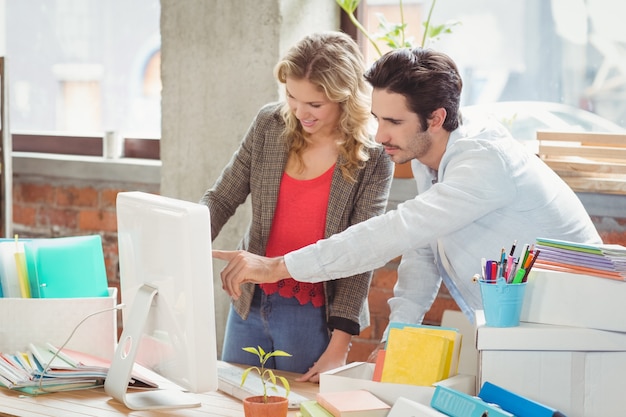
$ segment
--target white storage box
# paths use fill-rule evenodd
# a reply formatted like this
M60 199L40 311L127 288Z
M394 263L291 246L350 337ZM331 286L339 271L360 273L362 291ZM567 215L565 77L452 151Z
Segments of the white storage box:
M626 332L626 282L606 278L546 270L533 268L529 274L524 302L520 319L521 321L548 324L563 325Z
M355 389L366 389L388 404L393 405L400 396L429 406L435 387L431 387L379 382L373 381L374 363L354 362L341 367L322 373L320 377L320 392L326 392L343 391ZM476 376L460 374L437 383L472 395L476 394Z
M0 351L13 353L19 350L25 350L29 343L51 343L56 346L62 345L70 335L78 323L92 313L104 310L108 310L88 318L78 328L66 346L69 349L80 351L106 359L112 359L117 341L117 310L112 310L117 304L117 288L109 288L109 297L74 298L0 298Z
M569 417L622 417L626 409L626 397L623 392L623 377L626 373L626 333L522 322L519 327L502 328L488 327L478 327L476 341L480 357L479 388L484 381L489 381L504 388L557 409Z

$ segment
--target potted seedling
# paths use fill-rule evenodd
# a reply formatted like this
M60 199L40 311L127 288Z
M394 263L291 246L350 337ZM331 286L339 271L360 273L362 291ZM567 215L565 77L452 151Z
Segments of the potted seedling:
M280 356L291 356L291 354L280 350L276 350L271 352L265 352L259 345L257 348L251 347L244 347L243 350L257 356L259 360L259 366L252 366L246 369L242 375L241 386L243 386L249 373L253 370L257 372L261 378L263 389L263 395L249 397L243 400L244 410L245 417L286 417L288 410L288 401L287 397L290 391L290 387L286 378L282 376L277 376L272 369L266 369L266 363L271 357ZM272 390L278 393L277 385L278 379L286 390L285 396L275 395L268 395L268 389Z

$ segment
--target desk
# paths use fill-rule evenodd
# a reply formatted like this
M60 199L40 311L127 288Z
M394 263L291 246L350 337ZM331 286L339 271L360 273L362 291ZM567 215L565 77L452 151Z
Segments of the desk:
M242 402L219 391L200 394L196 394L202 403L201 407L148 411L135 411L127 409L124 405L114 400L104 392L103 388L47 394L33 397L24 395L16 391L0 388L0 416L27 416L82 417L87 416L102 417L125 416L159 417L170 416L188 416L201 417L205 416L222 417L244 417ZM314 398L319 389L319 384L294 381L295 375L280 371L282 376L286 376L290 383L292 390L308 398ZM292 417L296 416L297 410L290 410L288 416Z

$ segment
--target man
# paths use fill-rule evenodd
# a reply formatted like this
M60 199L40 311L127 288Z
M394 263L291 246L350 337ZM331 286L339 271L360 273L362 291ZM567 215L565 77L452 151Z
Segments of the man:
M433 302L442 280L463 312L473 322L474 310L482 308L479 286L472 282L472 276L480 270L480 258L498 258L503 247L509 247L514 241L533 244L537 236L593 244L602 242L578 197L549 167L510 136L504 127L491 120L462 120L459 110L462 82L455 63L443 53L417 48L393 50L375 62L365 76L373 87L372 112L378 123L376 138L396 164L411 161L418 189L418 196L402 204L395 210L350 227L345 231L279 258L266 258L243 252L214 251L214 257L230 261L222 272L223 287L233 297L239 297L239 285L244 282L273 282L288 276L300 281L313 282L335 279L380 267L393 258L403 255L393 296L389 301L391 310L390 321L420 323Z

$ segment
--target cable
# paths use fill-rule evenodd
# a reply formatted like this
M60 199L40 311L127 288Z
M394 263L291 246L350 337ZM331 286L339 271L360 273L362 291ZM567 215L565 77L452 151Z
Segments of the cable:
M38 390L42 393L47 393L58 392L61 390L49 390L42 385L43 379L46 375L46 374L50 369L52 363L59 355L62 350L69 342L72 338L74 334L77 330L85 321L93 316L103 313L116 310L120 310L125 308L125 304L121 303L113 307L97 311L89 314L82 319L73 329L68 337L60 347L56 351L52 357L45 365L39 377ZM84 389L83 387L78 389Z

